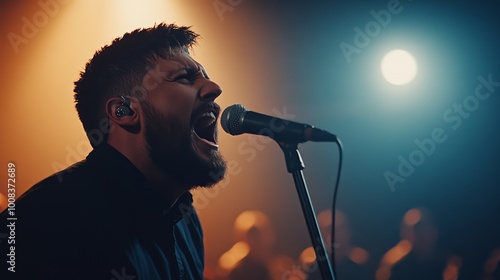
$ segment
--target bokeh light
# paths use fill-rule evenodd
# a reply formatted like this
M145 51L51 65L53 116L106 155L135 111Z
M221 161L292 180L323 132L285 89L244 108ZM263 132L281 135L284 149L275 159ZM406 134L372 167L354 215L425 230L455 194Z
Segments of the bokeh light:
M390 83L396 85L403 85L411 82L416 77L418 68L417 63L415 59L409 52L402 50L392 50L383 57L381 64L381 68L384 78Z
M4 166L11 160L18 166L17 191L18 197L39 180L84 158L91 149L76 114L72 97L73 83L86 62L96 50L131 29L150 26L161 21L191 26L203 36L193 55L225 91L218 100L222 109L237 102L262 113L288 117L326 129L340 136L346 149L338 206L347 216L337 216L337 225L350 227L348 234L339 229L336 238L348 237L356 246L347 251L349 259L362 263L367 256L371 277L379 267L377 279L388 279L391 267L414 249L413 227L426 219L426 213L415 207L425 206L431 209L439 229L438 245L463 256L463 265L455 259L449 261L446 274L472 279L481 272L490 275L498 273L500 227L494 214L499 212L498 144L499 88L470 115L452 114L462 122L458 130L443 120L443 113L475 92L479 75L500 82L498 15L496 1L400 1L398 14L387 9L398 1L325 1L313 4L296 1L118 1L44 1L0 1L2 81L0 88L2 103L0 125L4 129L0 149ZM244 257L250 245L244 239L244 232L255 227L266 232L270 223L276 232L267 236L275 251L291 257L295 263L284 262L283 271L289 270L299 263L301 252L311 244L291 178L286 171L281 150L275 143L246 135L232 137L220 131L221 150L230 166L227 178L210 190L199 188L192 192L204 231L207 269L215 275L217 266L231 267ZM306 166L304 170L315 209L331 208L332 182L335 178L336 149L320 144L307 143L299 146ZM400 155L406 158L416 147L415 140L429 139L434 128L443 128L448 138L392 192L383 177L385 171L398 172ZM39 2L64 3L31 38L15 52L6 35L12 32L22 34L24 21L43 11ZM320 227L331 227L331 210L319 213ZM349 63L338 46L343 41L352 46ZM0 208L7 206L6 187L0 190ZM223 15L214 8L214 3L223 3ZM330 230L321 230L328 243ZM258 212L268 216L265 221Z

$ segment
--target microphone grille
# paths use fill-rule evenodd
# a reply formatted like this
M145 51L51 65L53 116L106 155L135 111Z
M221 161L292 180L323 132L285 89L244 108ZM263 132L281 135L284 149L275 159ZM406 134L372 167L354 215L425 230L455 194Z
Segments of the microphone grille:
M237 135L245 133L242 126L243 122L244 113L248 111L243 105L239 104L235 104L228 107L223 111L221 119L221 125L224 131L232 135Z

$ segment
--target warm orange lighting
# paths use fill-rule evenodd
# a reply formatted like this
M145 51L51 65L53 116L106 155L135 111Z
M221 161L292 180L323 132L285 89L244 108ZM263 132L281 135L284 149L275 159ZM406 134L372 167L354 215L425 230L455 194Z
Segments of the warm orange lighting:
M279 77L272 79L261 73L264 68L269 73L280 73L282 63L268 47L259 48L251 47L254 42L268 42L269 23L265 21L254 21L250 9L242 6L226 13L224 22L210 1L171 1L157 0L135 1L64 1L44 0L40 1L0 1L0 9L2 13L0 28L5 40L0 40L3 81L0 87L3 108L0 119L0 126L7 137L3 138L0 153L5 161L14 161L19 171L16 181L17 197L38 181L84 158L91 148L75 110L73 96L73 84L94 52L118 37L136 28L149 27L156 23L163 22L189 26L202 37L192 53L193 57L207 69L211 78L224 88L224 92L217 100L222 108L235 103L241 103L253 110L280 116L299 116L286 100L287 94L291 89L287 83L279 82ZM218 184L219 190L205 195L206 189L197 189L195 196L196 205L204 230L206 257L206 263L218 266L219 257L236 242L228 237L233 229L231 220L252 205L272 205L280 194L277 188L266 188L266 196L259 190L264 186L280 185L289 175L275 176L275 169L282 170L282 153L273 142L263 137L253 142L247 136L234 137L222 132L219 126L221 151L229 162L226 180ZM25 17L32 21L33 15L43 13L40 2L63 3L45 25L37 26L37 34L21 45L17 54L6 36L12 32L22 35ZM271 249L275 236L272 225L267 225L259 234ZM7 195L5 187L0 192Z
M25 175L19 177L17 184L17 197L36 182L86 157L91 148L75 110L73 96L73 83L78 77L80 72L96 50L109 43L115 38L138 27L149 27L159 22L177 23L181 25L191 25L192 17L180 1L151 0L145 1L114 1L26 1L18 10L13 4L11 10L2 10L1 25L6 34L16 34L23 43L12 45L7 37L1 46L2 50L0 59L7 70L1 90L3 103L7 108L0 119L0 126L6 129L6 135L16 135L7 138L0 149L2 155L5 160L15 160ZM17 122L11 122L13 117Z
M270 270L271 274L271 279L306 279L305 272L300 268L302 267L297 266L295 262L291 257L283 255L279 255L272 258L269 263L268 266ZM286 274L288 277L284 278Z
M327 209L329 210L325 210L319 213L317 217L318 223L321 228L324 228L331 227L332 217L332 215L331 210ZM339 224L338 222L337 225Z
M246 256L248 255L250 249L247 243L242 241L233 245L232 248L222 255L219 260L219 266L226 270L230 270L234 268L237 264L240 261Z
M103 4L109 7L103 8L110 12L107 16L114 22L116 23L123 33L138 28L142 28L152 26L153 24L165 21L173 23L175 22L180 25L187 24L192 21L189 17L189 15L183 7L186 6L179 1L150 0L146 1L128 1L125 5L122 1L114 0Z
M366 263L367 262L369 258L369 254L365 249L358 247L354 247L351 251L349 255L350 260L357 264L362 265Z
M0 212L1 212L5 209L6 209L8 205L8 201L6 196L1 193L0 194Z
M418 223L421 219L422 218L422 214L420 210L416 209L411 209L405 214L404 219L404 223L409 226L413 226Z
M462 262L461 258L457 256L453 256L448 260L447 265L445 268L443 272L443 279L448 280L453 280L458 278L459 274L459 270L461 266Z
M375 273L376 280L387 280L390 278L391 274L391 266L387 265L383 265L377 269L376 274Z
M383 257L382 259L382 263L385 264L391 265L391 266L398 262L410 252L412 248L412 244L410 241L406 240L402 240L395 246L388 251L386 253Z
M263 213L259 211L246 211L237 216L235 223L235 231L240 234L242 233L246 233L250 228L254 227L262 229L270 226L270 222L267 216Z
M307 265L311 265L316 261L316 257L315 252L313 247L309 247L305 249L304 249L300 255L299 260L300 258L300 262Z

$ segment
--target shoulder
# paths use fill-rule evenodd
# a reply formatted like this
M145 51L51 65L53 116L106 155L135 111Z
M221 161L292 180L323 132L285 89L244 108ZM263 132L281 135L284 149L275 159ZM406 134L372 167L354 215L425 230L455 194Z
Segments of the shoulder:
M22 211L26 210L33 211L39 211L44 212L45 209L57 208L63 206L69 206L74 205L75 200L82 188L87 182L91 171L86 166L85 161L81 161L61 171L50 176L35 184L29 189L17 200L16 207L17 211Z
M98 208L105 204L105 199L96 194L96 189L101 189L98 182L92 182L93 178L100 177L85 161L81 161L57 173L50 176L35 184L16 200L15 205L15 211L16 215L23 223L27 228L50 227L62 228L76 222L77 218L89 211L88 207Z
M80 191L86 184L85 175L88 171L83 161L61 172L72 171L60 181L56 173L37 183L16 200L13 212L16 219L13 223L15 227L15 248L17 264L16 269L22 271L22 275L34 274L47 275L61 271L64 267L54 267L53 263L63 263L77 259L78 255L75 248L85 239L77 240L84 234L74 234L82 231L81 219L78 219L78 213L82 207L78 200ZM2 224L10 217L7 212L3 212L0 218Z

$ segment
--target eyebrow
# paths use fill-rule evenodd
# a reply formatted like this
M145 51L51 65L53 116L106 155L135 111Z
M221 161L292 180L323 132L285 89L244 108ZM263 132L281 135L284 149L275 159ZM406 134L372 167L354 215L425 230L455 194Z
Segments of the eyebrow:
M189 73L194 73L201 72L203 76L207 79L210 79L205 69L205 68L198 64L197 63L197 67L185 66L179 68L167 73L167 76L171 76L173 74L177 73L181 71L185 71Z
M175 69L167 72L166 71L165 76L164 78L168 79L173 78L171 77L181 71L192 72L196 72L197 70L195 68L191 67L182 66L180 67Z
M185 71L189 73L194 73L201 72L205 79L211 80L207 73L205 69L201 64L197 63L196 62L196 67L188 66L182 66L176 69L175 69L165 73L167 74L163 77L168 80L169 80L173 77L172 76L181 71Z

